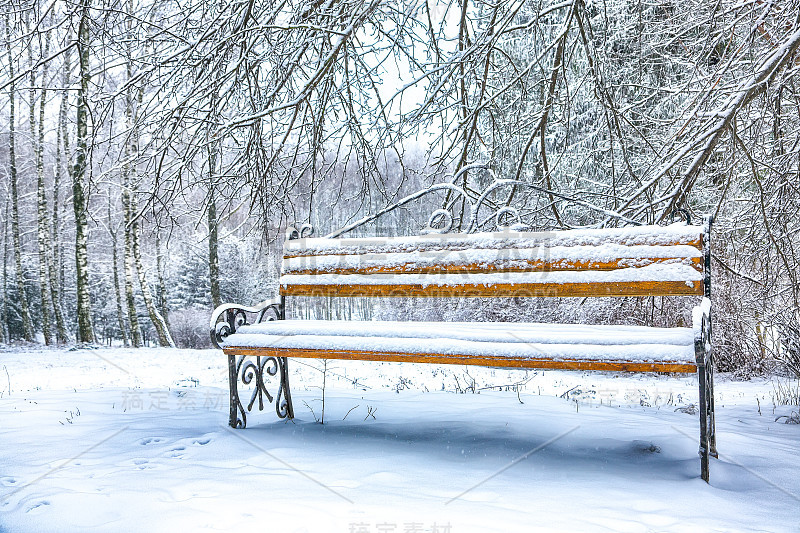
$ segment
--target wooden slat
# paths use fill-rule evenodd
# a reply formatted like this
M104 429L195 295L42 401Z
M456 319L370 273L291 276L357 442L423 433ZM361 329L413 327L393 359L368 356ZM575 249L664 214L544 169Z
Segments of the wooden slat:
M359 285L305 285L293 284L280 287L280 294L285 296L382 297L553 297L658 296L703 295L703 281L686 282L682 281L638 281L621 283L544 283L522 284L500 283L492 285L448 285L444 286L415 284Z
M398 265L369 265L353 267L338 267L328 268L324 267L297 269L284 268L283 274L305 275L332 274L423 274L536 272L581 271L611 271L633 266L642 267L654 264L663 264L676 263L689 264L702 273L703 257L669 257L667 258L646 258L642 259L622 258L612 261L580 261L558 260L552 261L537 259L517 259L502 261L496 263L466 264L450 264L442 263L433 265L414 263L406 263Z
M228 355L236 355L325 359L361 360L366 361L401 362L470 365L491 367L542 369L586 370L609 371L648 372L693 373L697 371L696 364L679 361L658 361L650 362L617 360L611 361L602 361L586 359L563 360L527 358L519 358L461 355L446 355L431 353L410 353L342 350L323 350L279 348L226 347L222 350Z
M341 250L335 249L320 251L294 251L284 252L283 259L326 257L339 255L344 256L351 256L362 255L366 253L394 253L399 250L388 249L381 251L372 251L368 248L360 249L354 247L345 248ZM427 253L440 252L462 252L472 249L465 246L458 246L450 247L440 246L438 247L428 247L417 249L402 249L403 252L423 252ZM658 244L665 247L676 246L688 246L702 250L702 238L698 238L691 240L671 242L666 244ZM499 246L496 248L483 248L486 249L499 249L520 250L537 249L532 247L517 247L509 246L505 248ZM509 245L514 243L507 242Z
M558 240L565 235L569 235L570 231L534 232L483 234L491 237L484 240L475 240L481 234L452 234L421 236L412 241L405 237L365 238L342 238L330 240L335 246L316 248L311 245L307 247L306 243L321 241L316 238L284 241L284 258L332 256L333 255L361 255L366 253L423 252L449 251L455 252L473 249L536 249L549 246L595 246L605 244L617 244L623 246L654 245L659 246L671 246L686 245L702 250L702 227L697 227L688 235L673 235L669 239L666 231L661 233L654 227L653 232L660 237L654 242L650 236L642 237L635 235L615 235L613 230L598 230L596 234L571 237L563 244Z

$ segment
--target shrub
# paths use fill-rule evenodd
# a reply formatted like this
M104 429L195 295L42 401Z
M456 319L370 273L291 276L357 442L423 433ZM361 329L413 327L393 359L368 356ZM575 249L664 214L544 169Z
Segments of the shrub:
M208 308L200 306L195 306L172 311L170 314L170 322L173 339L179 348L202 349L211 347L211 343L208 325L211 312Z

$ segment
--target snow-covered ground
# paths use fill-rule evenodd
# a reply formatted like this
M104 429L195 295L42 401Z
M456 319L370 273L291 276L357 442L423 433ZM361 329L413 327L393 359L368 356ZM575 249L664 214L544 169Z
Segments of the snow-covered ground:
M685 412L697 397L696 378L568 372L530 372L444 366L330 361L326 382L324 426L314 421L322 414L322 375L317 361L290 361L296 420L278 421L272 409L250 415L246 431L227 428L226 360L219 351L141 349L53 350L0 348L0 531L243 531L254 526L260 531L460 533L478 531L800 531L800 426L774 420L798 409L773 405L771 381L732 382L718 377L716 400L720 459L711 461L711 486L700 481L697 451L698 415ZM521 387L486 388L523 382Z

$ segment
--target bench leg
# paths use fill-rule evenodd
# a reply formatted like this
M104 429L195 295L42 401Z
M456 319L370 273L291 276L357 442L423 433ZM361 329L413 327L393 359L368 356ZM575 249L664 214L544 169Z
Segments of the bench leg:
M699 453L701 460L701 478L708 483L709 481L709 466L710 444L709 439L710 435L709 426L710 417L709 394L709 376L705 365L698 366L699 390L700 430L700 440Z
M710 362L707 379L708 383L707 389L708 391L708 400L709 412L708 416L709 436L709 452L712 457L718 458L718 454L716 444L715 421L714 396L714 381L713 362Z
M259 411L264 410L265 403L275 403L276 414L281 418L294 418L294 414L289 386L287 361L285 357L266 356L244 356L228 355L228 367L230 395L229 425L234 428L244 429L247 424L247 412L252 411L257 402ZM238 388L240 383L250 388L250 399L246 405L242 403ZM273 383L277 380L277 393L274 397L266 387L271 378Z
M238 367L235 355L228 355L229 401L230 410L229 413L229 426L236 429L246 427L246 414L238 394ZM241 413L241 419L239 416Z
M279 358L281 367L281 388L286 407L286 417L290 419L294 419L294 413L289 383L288 368L288 358L284 357ZM279 399L279 410L280 408L280 397ZM280 417L280 409L278 413Z
M710 316L704 311L699 322L695 324L696 331L695 336L695 356L697 365L699 388L700 432L700 439L699 452L701 459L701 476L704 481L709 482L709 456L717 457L714 414L713 366L713 356L711 340L711 327Z

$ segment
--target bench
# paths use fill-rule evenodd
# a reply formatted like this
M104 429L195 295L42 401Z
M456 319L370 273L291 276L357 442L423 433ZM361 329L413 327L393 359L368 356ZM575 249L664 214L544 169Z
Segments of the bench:
M340 238L341 230L323 238L312 238L308 227L287 230L279 299L250 308L228 303L215 310L211 320L212 342L228 356L230 391L230 426L243 429L255 404L263 411L265 401L273 403L280 418L294 417L288 380L288 358L311 358L472 365L509 368L681 373L698 373L699 387L701 477L708 482L710 456L716 457L710 310L710 217L706 217L702 226L690 225L687 214L685 223L545 232L516 231L514 227L500 226L500 231L468 233L430 233L412 237ZM697 295L700 304L693 309L693 327L664 328L637 326L531 323L355 321L287 320L287 299L300 296L347 297L629 297ZM447 215L434 213L431 220L447 220L436 229L431 221L427 231L451 229ZM239 384L253 388L246 406L239 395ZM271 377L278 383L274 397L266 386Z

